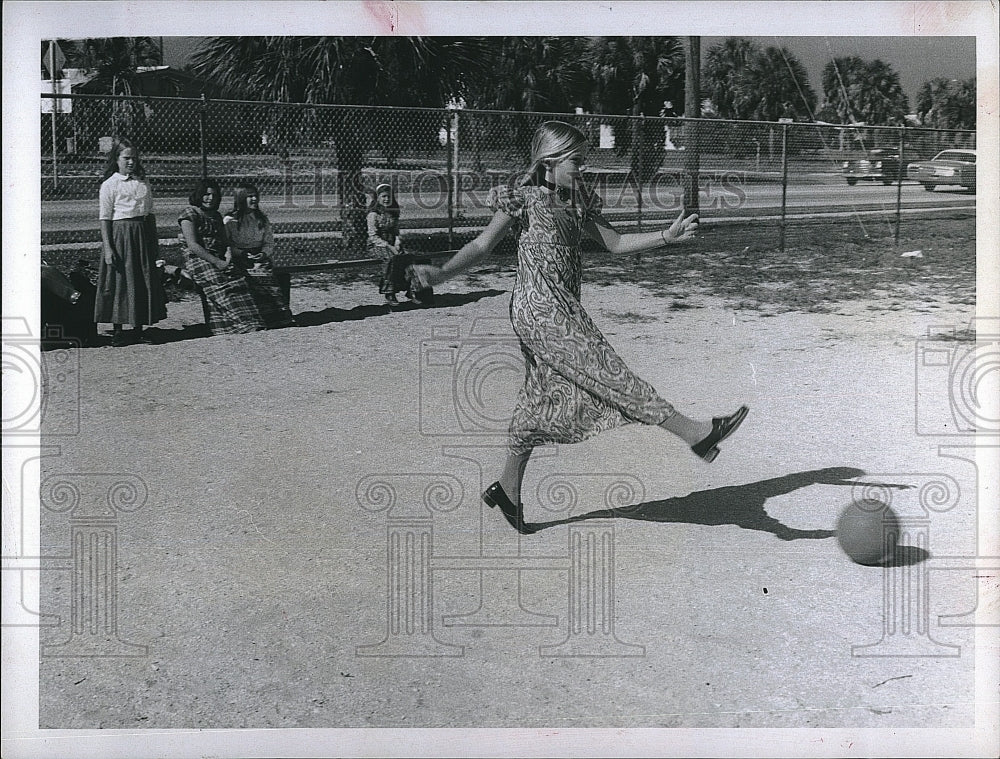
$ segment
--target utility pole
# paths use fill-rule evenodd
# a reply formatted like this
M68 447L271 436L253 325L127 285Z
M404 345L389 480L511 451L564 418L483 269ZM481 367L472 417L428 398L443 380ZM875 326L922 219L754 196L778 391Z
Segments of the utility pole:
M685 125L684 188L684 206L686 214L699 213L699 171L700 164L699 121L687 121ZM700 36L689 36L685 48L685 102L684 115L686 119L700 119Z

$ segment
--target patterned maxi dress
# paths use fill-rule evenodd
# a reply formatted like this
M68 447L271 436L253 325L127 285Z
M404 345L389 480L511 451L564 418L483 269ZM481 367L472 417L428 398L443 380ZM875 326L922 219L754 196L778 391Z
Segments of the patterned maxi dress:
M492 210L500 210L516 219L521 227L517 274L510 304L510 318L526 362L525 380L510 422L508 448L513 454L522 454L543 443L577 443L605 430L631 423L660 424L675 413L674 408L626 366L580 304L582 269L580 245L586 221L600 217L600 199L593 195L586 206L577 201L564 206L548 188L533 186L514 188L502 186L492 189L488 202Z

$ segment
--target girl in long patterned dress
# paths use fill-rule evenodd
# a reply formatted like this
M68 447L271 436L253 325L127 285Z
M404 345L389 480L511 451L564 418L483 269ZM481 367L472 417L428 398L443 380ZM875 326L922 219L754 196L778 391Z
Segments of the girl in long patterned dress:
M432 286L458 274L486 256L515 221L521 226L517 274L510 304L510 318L526 362L526 374L509 427L507 453L500 477L482 496L490 507L499 506L507 520L522 534L537 530L524 521L520 493L524 469L534 447L547 443L575 443L606 430L634 422L659 426L683 439L697 455L710 463L719 452L717 444L735 431L749 410L744 406L731 415L702 422L683 415L626 366L579 303L582 271L580 244L584 232L614 253L627 254L690 240L698 228L697 214L684 217L683 211L669 228L654 232L619 235L601 215L601 200L582 185L579 175L589 147L585 136L572 125L552 120L541 125L533 136L531 169L517 186L500 186L491 191L489 202L495 214L485 230L441 267L415 266L413 271L422 286Z
M270 329L291 326L294 322L286 297L274 273L273 262L274 237L270 220L259 207L260 194L257 187L247 182L242 182L234 189L234 205L232 211L223 219L229 239L234 265L240 267L246 271L255 301L263 319Z
M180 228L179 237L185 253L186 267L202 293L207 328L210 335L244 333L266 329L266 324L254 299L246 270L234 264L223 220L218 210L221 200L221 191L217 180L207 178L200 181L189 196L189 205L178 217Z
M158 245L152 195L137 148L127 140L120 140L110 153L99 195L99 213L102 241L102 256L99 262L97 289L94 311L94 322L113 324L112 345L144 341L143 327L166 318L166 301L160 273L155 264L158 254ZM122 330L123 324L132 324L132 334L127 338Z

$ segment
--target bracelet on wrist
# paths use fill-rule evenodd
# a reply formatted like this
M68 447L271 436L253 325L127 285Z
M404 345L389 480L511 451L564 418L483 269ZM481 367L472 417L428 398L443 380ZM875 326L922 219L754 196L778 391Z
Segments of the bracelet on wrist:
M668 242L665 236L664 232L665 231L661 229L660 231L661 239L665 245Z

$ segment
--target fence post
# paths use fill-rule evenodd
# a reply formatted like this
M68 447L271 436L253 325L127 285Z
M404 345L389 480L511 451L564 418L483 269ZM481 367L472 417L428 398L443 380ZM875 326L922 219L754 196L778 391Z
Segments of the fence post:
M206 122L205 115L207 107L207 98L205 93L202 93L202 100L199 110L199 132L201 153L202 173L202 179L206 179L208 175L207 166L207 149L205 135L205 124Z
M898 245L899 241L901 221L901 194L902 182L906 170L906 166L904 154L905 146L905 125L900 128L899 147L899 166L897 180L896 184L897 188L894 238L895 244Z
M633 117L633 129L635 136L633 140L634 159L633 164L635 172L637 207L637 225L638 231L642 232L643 208L643 201L642 196L643 182L642 178L643 170L643 146L642 141L644 133L645 121L644 113ZM638 263L640 255L638 252L636 259Z
M52 103L51 118L52 152L53 180L53 189L58 191L58 170L57 147L57 119L56 114L59 109L60 99L54 96ZM56 42L53 38L49 44L50 61L49 66L53 95L57 94L57 84L55 62L55 48Z
M785 248L786 216L787 181L788 173L788 159L787 142L788 124L782 124L782 190L781 211L780 234L780 250L783 255Z
M685 215L700 213L699 200L700 170L700 120L696 118L689 119L686 115L683 128L685 137L685 149L683 163L684 203L684 211Z
M448 223L448 241L449 251L454 249L453 239L454 229L454 165L452 129L457 128L458 118L457 113L452 109L445 109L446 117L445 121L446 143L447 203Z

